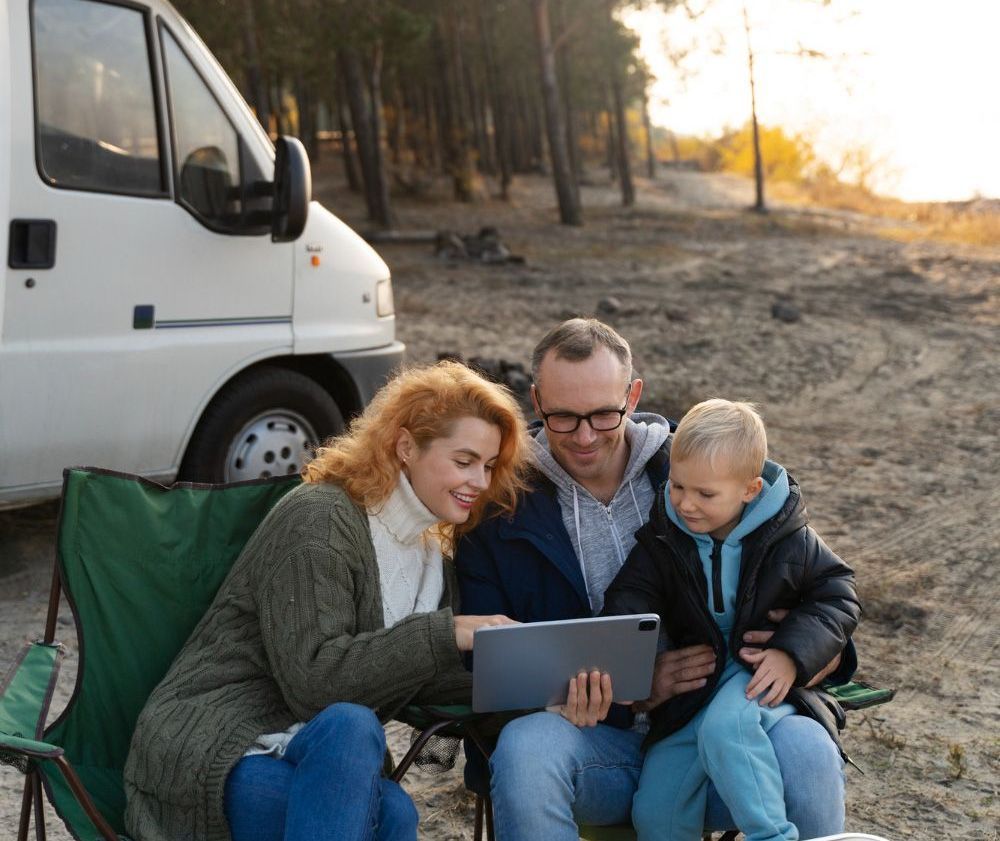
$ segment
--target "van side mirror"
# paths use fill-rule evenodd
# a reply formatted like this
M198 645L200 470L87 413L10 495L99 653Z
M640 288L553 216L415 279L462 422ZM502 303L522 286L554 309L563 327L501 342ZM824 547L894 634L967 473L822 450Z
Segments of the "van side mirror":
M311 174L308 156L302 143L294 137L282 136L276 142L276 150L274 176L274 194L271 224L271 237L273 242L290 242L298 238L305 228L311 196Z

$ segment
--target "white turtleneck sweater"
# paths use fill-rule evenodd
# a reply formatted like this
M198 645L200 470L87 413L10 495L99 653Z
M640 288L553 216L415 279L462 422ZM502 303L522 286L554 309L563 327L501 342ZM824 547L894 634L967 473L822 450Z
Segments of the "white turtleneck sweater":
M378 509L369 509L367 513L379 571L384 623L387 629L412 613L430 612L438 609L444 590L443 564L440 543L428 530L440 521L418 498L406 476L401 473L395 490ZM291 740L304 724L299 721L282 733L262 734L244 755L268 754L281 759Z
M385 628L390 627L411 614L434 611L439 607L444 588L441 548L437 538L428 532L439 520L418 498L406 476L402 474L394 491L378 510L368 510L368 517L379 570Z

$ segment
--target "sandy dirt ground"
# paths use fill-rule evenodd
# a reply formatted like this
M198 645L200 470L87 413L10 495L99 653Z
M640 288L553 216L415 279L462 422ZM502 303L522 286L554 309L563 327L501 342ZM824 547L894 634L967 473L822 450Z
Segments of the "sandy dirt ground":
M1000 249L888 240L879 221L849 214L782 208L764 217L746 213L751 187L741 179L666 172L654 182L640 181L638 206L622 210L615 189L602 183L583 188L586 226L576 229L557 226L551 185L542 178L518 180L509 205L490 198L472 207L412 199L398 202L402 228L472 231L494 224L511 250L526 257L526 264L493 266L436 259L430 245L383 245L378 248L393 270L399 337L408 344L410 359L426 361L448 351L527 363L532 345L547 327L566 316L597 313L631 339L637 373L646 381L642 407L678 418L693 402L711 396L753 399L768 421L773 454L802 484L814 526L857 571L866 613L856 636L861 658L860 678L898 690L894 703L850 716L844 745L866 774L848 770L848 828L896 839L995 839L1000 837L1000 692L998 624L991 611L1000 597L996 564L1000 540L1000 328ZM50 572L55 506L0 513L0 674L25 640L41 634ZM457 769L440 775L413 770L406 782L422 813L421 838L445 840L472 838L472 804ZM316 195L345 220L363 229L362 208L321 165L316 180ZM4 768L0 772L0 838L13 836L20 799L19 776ZM68 696L74 662L72 621L66 609L59 625L71 649L57 704ZM403 726L390 725L390 740L398 756L409 735ZM800 318L787 322L772 315L774 305L794 308ZM60 841L68 837L59 826L48 837Z

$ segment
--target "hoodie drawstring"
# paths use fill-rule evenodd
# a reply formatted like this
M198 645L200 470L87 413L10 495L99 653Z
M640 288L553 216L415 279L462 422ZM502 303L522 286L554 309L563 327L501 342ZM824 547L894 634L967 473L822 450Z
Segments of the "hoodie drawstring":
M640 525L641 526L645 521L638 504L636 495L633 486L633 480L629 478L628 485L633 503Z
M574 519L576 534L578 558L588 600L591 610L593 610L593 602L590 593L589 583L587 579L587 575L583 549L577 489L575 484L572 485L573 497Z

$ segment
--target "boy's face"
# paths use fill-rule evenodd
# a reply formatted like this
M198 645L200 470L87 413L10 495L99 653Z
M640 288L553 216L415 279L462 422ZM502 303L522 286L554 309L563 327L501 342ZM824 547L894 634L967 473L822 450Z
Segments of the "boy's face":
M723 540L739 522L745 504L753 500L761 490L762 480L759 476L752 479L739 478L733 475L725 461L713 467L708 459L693 456L685 459L671 461L668 487L671 504L689 530L695 533L706 533L718 540Z

